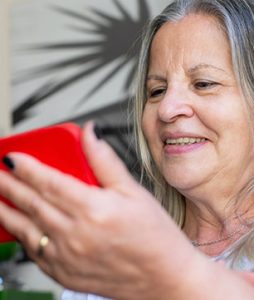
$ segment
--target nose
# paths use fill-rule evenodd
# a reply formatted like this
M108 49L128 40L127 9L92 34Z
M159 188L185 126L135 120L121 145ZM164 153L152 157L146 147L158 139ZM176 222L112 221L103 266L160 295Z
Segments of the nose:
M160 102L159 104L158 111L158 116L161 121L166 122L173 122L177 120L178 118L183 117L192 117L194 113L193 107L190 98L188 94L188 92L184 92L184 91L180 89L182 88L176 89L170 88L172 89L168 89L163 98Z

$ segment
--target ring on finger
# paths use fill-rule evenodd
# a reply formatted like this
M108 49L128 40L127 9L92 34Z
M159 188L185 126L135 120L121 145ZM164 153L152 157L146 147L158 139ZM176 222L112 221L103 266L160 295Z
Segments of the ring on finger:
M37 253L39 257L43 256L44 252L44 250L47 246L49 244L49 240L50 241L48 236L46 235L42 235L39 241L39 243Z

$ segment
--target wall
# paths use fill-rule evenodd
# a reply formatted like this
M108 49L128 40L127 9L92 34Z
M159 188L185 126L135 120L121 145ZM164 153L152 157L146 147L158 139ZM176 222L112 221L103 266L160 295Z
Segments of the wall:
M42 0L16 0L10 12L11 76L12 80L11 95L11 104L13 116L13 131L18 132L86 115L104 107L126 100L132 96L132 86L134 79L133 68L136 64L137 54L135 47L139 43L141 30L147 20L164 7L168 0L115 0Z

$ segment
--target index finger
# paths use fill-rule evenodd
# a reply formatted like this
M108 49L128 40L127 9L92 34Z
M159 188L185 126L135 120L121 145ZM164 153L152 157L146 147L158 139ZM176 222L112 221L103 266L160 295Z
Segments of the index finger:
M66 212L70 213L70 204L72 207L72 212L79 208L80 203L82 200L82 205L85 205L85 199L88 199L92 197L92 189L93 191L97 188L89 186L84 182L72 176L62 172L41 162L32 156L22 153L15 153L11 153L4 159L11 168L12 174L27 184L32 189L39 193L44 199L56 207ZM94 191L93 196L94 198Z

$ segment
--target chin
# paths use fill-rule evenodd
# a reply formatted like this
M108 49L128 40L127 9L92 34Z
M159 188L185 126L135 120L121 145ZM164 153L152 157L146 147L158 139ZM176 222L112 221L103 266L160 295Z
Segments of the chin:
M181 193L183 193L185 191L192 189L194 189L198 184L197 182L193 182L193 180L188 180L182 179L184 180L181 180L177 181L175 179L172 183L172 181L166 181L170 184L169 185L173 187Z
M168 184L175 188L181 193L182 193L182 191L194 189L198 186L202 185L202 182L205 182L205 178L200 173L200 168L198 172L191 171L189 170L178 172L173 170L169 173L163 173L165 179Z

